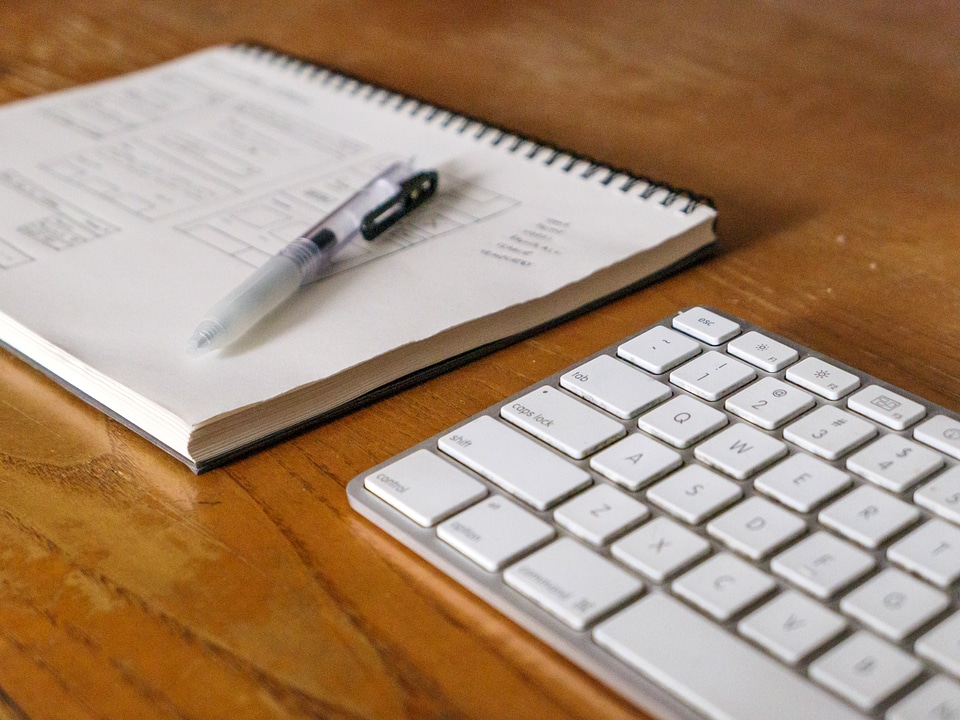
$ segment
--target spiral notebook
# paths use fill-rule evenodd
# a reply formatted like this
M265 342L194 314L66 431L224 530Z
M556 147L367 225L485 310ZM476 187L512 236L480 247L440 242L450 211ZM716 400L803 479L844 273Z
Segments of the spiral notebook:
M705 199L258 45L211 48L147 70L0 107L0 343L200 472L602 303L698 259L714 244L714 210ZM342 252L326 277L297 294L232 347L198 358L187 356L184 345L202 312L304 229L316 222L392 161L412 158L417 166L439 171L439 190L433 199L372 243L358 240Z

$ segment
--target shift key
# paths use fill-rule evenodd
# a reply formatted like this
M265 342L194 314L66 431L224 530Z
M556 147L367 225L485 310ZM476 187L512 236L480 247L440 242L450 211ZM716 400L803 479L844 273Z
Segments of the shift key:
M573 458L582 459L626 434L625 428L618 422L595 410L557 389L549 386L543 386L501 407L500 414L504 419Z
M537 510L544 510L591 484L591 476L587 472L528 436L485 414L457 428L438 440L439 449Z

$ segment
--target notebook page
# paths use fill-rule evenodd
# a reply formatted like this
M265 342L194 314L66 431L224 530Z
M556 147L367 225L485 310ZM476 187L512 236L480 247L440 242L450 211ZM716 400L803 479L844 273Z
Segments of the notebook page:
M526 159L511 137L497 144L476 140L481 127L456 118L447 123L408 104L396 110L396 97L341 78L298 72L232 48L216 48L122 78L0 108L0 205L0 310L8 320L45 339L94 373L82 390L110 408L120 391L135 405L145 398L190 426L335 374L377 356L468 321L539 297L712 219L713 211L704 205L689 214L628 196L599 182L573 179L586 165L569 173ZM185 343L203 312L309 224L313 224L390 161L408 157L440 172L438 196L376 242L354 241L328 277L303 290L228 349L197 358L185 355ZM101 388L98 374L115 381Z

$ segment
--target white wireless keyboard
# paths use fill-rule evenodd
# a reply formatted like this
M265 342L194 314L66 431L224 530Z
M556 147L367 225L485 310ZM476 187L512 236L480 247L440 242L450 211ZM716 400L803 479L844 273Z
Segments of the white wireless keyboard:
M596 677L658 717L937 720L960 718L960 595L960 420L957 415L790 341L718 311L697 307L681 312L563 371L353 479L347 489L353 508Z

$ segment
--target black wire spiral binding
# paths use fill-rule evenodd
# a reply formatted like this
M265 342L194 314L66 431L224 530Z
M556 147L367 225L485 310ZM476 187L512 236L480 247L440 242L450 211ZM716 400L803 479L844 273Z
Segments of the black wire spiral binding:
M599 172L607 171L598 184L609 186L618 178L624 178L618 189L625 194L641 184L642 190L633 196L649 202L660 190L666 192L658 204L668 208L681 201L680 212L688 215L702 205L713 208L714 204L709 197L612 166L590 157L536 138L495 125L483 119L459 113L455 111L391 89L336 68L321 65L313 61L255 42L235 43L234 48L300 75L308 75L310 79L325 85L336 83L336 88L356 96L366 90L365 101L379 100L382 106L393 104L392 109L397 112L408 110L409 117L416 117L426 110L424 124L434 124L440 117L439 128L448 129L453 125L456 132L463 135L473 125L479 126L473 138L483 140L491 130L497 134L488 143L493 147L498 147L506 140L512 139L506 151L515 155L529 144L529 149L524 151L526 158L533 160L543 151L551 153L542 163L549 168L562 158L568 159L559 169L569 174L583 162L587 166L577 173L582 179L590 179Z

